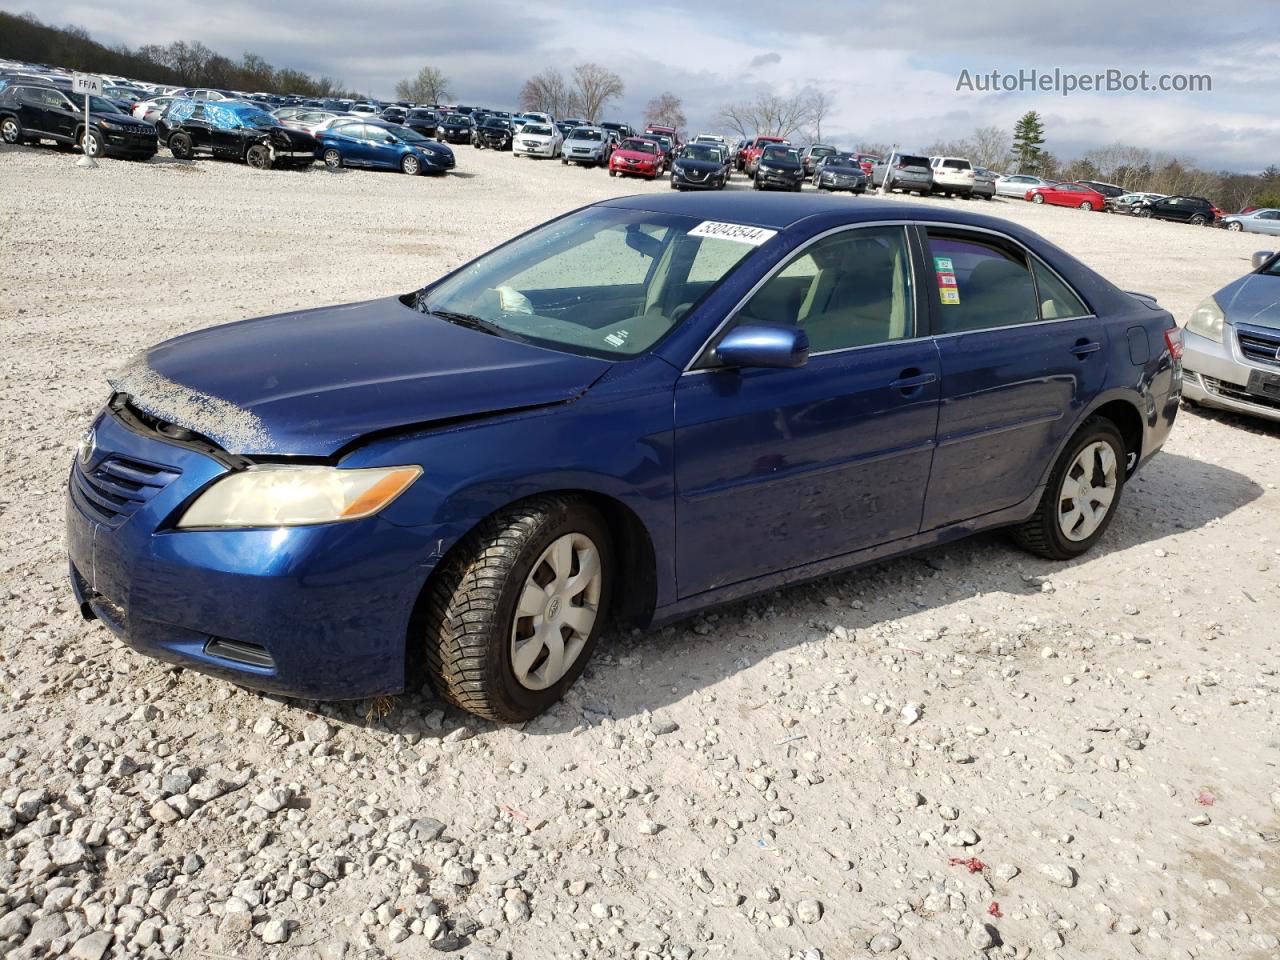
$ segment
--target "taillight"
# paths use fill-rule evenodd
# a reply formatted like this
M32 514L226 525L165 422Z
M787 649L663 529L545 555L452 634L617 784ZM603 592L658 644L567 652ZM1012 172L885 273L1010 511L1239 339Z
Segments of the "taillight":
M1174 360L1181 360L1183 353L1183 330L1176 326L1164 330L1164 338L1170 354Z

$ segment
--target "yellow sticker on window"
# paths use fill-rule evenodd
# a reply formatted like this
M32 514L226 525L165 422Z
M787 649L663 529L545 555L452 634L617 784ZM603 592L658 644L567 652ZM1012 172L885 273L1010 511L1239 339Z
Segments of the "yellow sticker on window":
M960 304L959 290L953 287L939 289L940 296L942 304Z

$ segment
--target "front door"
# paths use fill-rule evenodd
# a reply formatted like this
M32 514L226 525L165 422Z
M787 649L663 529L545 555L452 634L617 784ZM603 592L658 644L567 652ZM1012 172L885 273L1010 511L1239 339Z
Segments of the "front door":
M934 463L924 512L923 529L928 530L1018 504L1033 494L1046 467L1081 411L1105 383L1106 355L1103 325L1055 273L1014 244L996 236L947 227L927 229L930 263L937 279L936 338L941 360L942 398Z
M715 365L713 353L678 380L675 397L675 451L678 587L681 598L917 533L929 473L937 421L939 366L934 342L921 338L907 235L903 227L852 228L821 239L802 250L760 287L728 324L798 324L810 336L810 359L796 369L728 369Z

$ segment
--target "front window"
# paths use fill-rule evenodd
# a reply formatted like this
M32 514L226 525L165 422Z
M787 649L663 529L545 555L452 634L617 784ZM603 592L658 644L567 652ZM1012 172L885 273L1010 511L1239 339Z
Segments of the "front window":
M773 146L765 148L762 155L762 160L767 161L788 161L799 162L799 158L797 152L793 149L782 146Z
M465 326L476 326L498 335L566 351L613 359L624 359L649 350L754 250L753 244L693 232L700 224L699 219L603 206L569 214L480 258L454 276L417 294L417 308Z
M719 162L721 156L719 150L715 147L705 144L694 144L685 147L680 154L680 158L701 161Z
M804 250L760 287L735 318L734 325L745 323L798 326L808 334L812 354L871 345L915 336L910 256L903 227L873 227L847 230L821 239Z

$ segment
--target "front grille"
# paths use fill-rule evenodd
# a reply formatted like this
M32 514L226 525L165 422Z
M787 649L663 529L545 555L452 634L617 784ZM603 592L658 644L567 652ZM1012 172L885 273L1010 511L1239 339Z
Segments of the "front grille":
M1237 341L1243 356L1249 360L1274 366L1280 366L1280 331L1243 325L1238 325L1236 329Z
M1269 398L1255 393L1251 393L1243 387L1202 374L1200 378L1206 390L1211 394L1238 401L1272 409L1280 410L1280 400Z
M157 465L111 453L87 472L78 459L73 469L71 487L76 504L85 514L109 527L116 528L166 486L181 474L176 468Z

